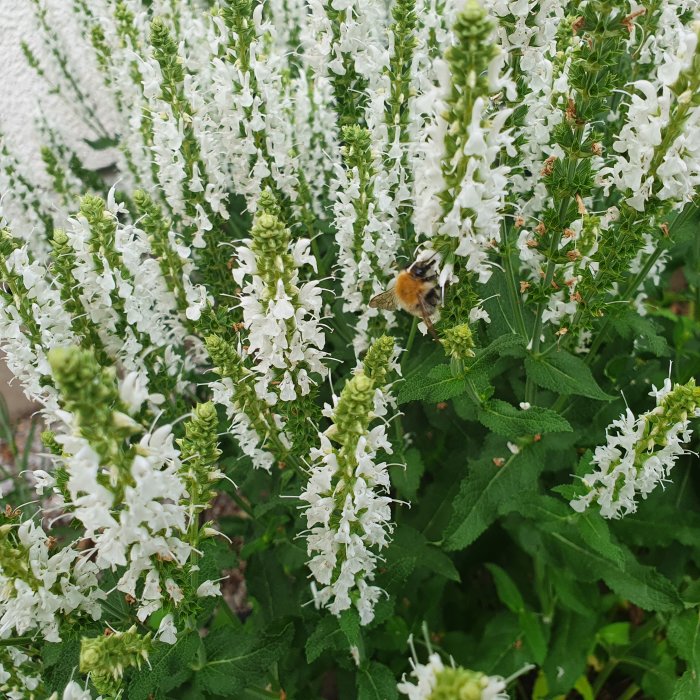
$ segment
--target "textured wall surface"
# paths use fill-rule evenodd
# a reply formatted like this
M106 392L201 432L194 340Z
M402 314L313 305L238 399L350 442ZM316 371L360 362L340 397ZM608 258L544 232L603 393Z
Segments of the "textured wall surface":
M46 56L48 52L34 17L33 5L30 0L0 0L0 54L2 61L0 76L2 95L0 102L0 127L11 149L29 167L37 162L42 141L36 122L43 114L49 123L60 128L66 139L85 158L88 165L98 167L109 164L114 159L108 152L94 153L85 148L82 138L96 138L82 120L74 100L68 95L49 94L49 88L28 65L20 47L20 41L25 40L38 56ZM101 121L110 126L109 106L106 102L101 79L92 57L84 28L77 26L71 0L46 0L49 23L61 37L69 53L72 74L84 90L93 96Z

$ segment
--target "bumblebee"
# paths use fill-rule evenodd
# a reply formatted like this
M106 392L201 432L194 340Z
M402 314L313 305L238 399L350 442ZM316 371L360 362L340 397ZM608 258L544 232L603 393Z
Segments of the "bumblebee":
M432 336L437 340L437 334L434 328L431 318L434 314L441 300L437 283L437 276L431 260L425 261L417 260L407 268L398 273L392 286L387 290L372 298L369 302L369 307L390 310L399 308L423 320Z

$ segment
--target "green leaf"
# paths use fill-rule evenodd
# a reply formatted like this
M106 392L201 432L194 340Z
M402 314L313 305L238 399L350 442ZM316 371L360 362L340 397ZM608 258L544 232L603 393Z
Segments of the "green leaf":
M280 629L261 636L246 635L237 630L232 633L230 629L215 630L204 639L207 660L197 674L197 682L204 691L216 695L231 697L249 685L262 684L267 677L271 666L281 658L288 649L294 634L293 623L288 623Z
M321 619L306 641L305 649L307 662L311 663L321 656L324 651L335 651L341 648L345 636L338 624L337 618L331 615L325 615Z
M640 350L649 352L657 356L666 356L670 354L670 349L665 338L657 333L657 329L656 324L648 318L640 316L636 311L630 311L615 319L614 328L623 338L634 339L636 347Z
M590 603L590 590L578 580L560 570L552 573L550 579L558 597L563 607L571 611L583 615L591 614Z
M641 565L626 546L612 538L607 521L593 513L575 514L568 505L548 496L539 496L529 500L523 499L518 505L518 511L527 516L534 527L539 531L541 541L531 538L521 540L521 545L534 556L544 556L550 568L566 571L580 581L596 581L601 579L619 596L646 610L673 612L683 607L675 585L653 567Z
M535 613L526 609L525 603L514 581L501 567L493 564L485 564L487 568L493 576L499 599L513 612L519 615L519 621L526 642L531 650L534 660L540 665L546 657L547 647L546 634L538 617Z
M80 644L78 640L64 640L60 643L45 643L41 650L41 654L44 667L44 681L49 691L62 691L75 674L79 664Z
M432 402L438 402L447 400L459 395L465 391L466 387L464 378L454 378L449 364L441 364L430 369L426 375L408 379L403 383L398 393L397 402L401 404L417 400L424 400Z
M511 612L503 610L496 613L490 613L488 621L482 634L479 635L479 643L473 649L469 661L469 666L491 675L504 673L511 673L522 668L524 664L532 661L531 651L522 642L523 634L519 617Z
M686 610L673 617L669 623L667 633L668 639L680 657L688 662L689 670L693 672L696 679L700 677L700 610L696 609Z
M539 665L543 663L547 655L547 634L540 619L534 612L525 610L520 613L519 618L520 624L524 634L525 641L532 653L534 661Z
M246 579L249 595L257 601L259 610L266 622L286 616L298 616L300 608L297 598L299 591L298 587L293 585L293 579L286 574L280 562L280 550L267 550L259 553L250 559L250 563L246 571Z
M506 333L499 336L486 347L476 353L476 357L468 366L468 371L471 372L482 367L486 367L494 358L505 356L522 356L525 345L525 341L520 335L511 333L510 335Z
M651 507L643 508L615 523L614 528L616 533L629 543L641 546L649 546L653 545L665 547L674 542L678 542L688 547L695 548L700 540L700 514L686 510L681 519L676 504L660 499Z
M551 697L560 694L567 694L585 671L587 655L593 646L595 630L597 620L594 614L579 615L560 608L555 614L551 637L550 651L545 660L543 667L547 677Z
M517 455L510 455L505 445L499 450L486 450L487 455L471 464L466 477L462 482L460 490L452 504L453 513L445 534L445 548L449 550L463 549L475 540L500 516L517 509L518 503L531 498L538 488L538 476L544 467L543 451L538 444L523 448ZM496 466L493 461L493 457L502 458L509 457L503 466Z
M700 695L700 677L688 669L677 682L670 700L696 700Z
M358 700L396 700L398 697L397 682L393 674L389 668L377 662L371 662L368 666L360 668L357 675L357 682Z
M478 410L478 418L481 423L496 433L512 439L522 436L555 432L571 432L572 428L568 421L557 413L547 408L533 406L526 410L519 409L504 401L497 399L492 399L481 406Z
M582 700L594 700L594 693L591 685L588 679L585 675L579 677L574 685L574 689L580 693L582 697Z
M484 564L493 577L499 599L513 612L518 613L525 611L525 603L516 585L510 576L500 567L491 563Z
M407 525L402 524L396 529L390 546L386 553L387 577L391 581L400 581L405 579L417 568L421 567L429 570L452 581L459 582L460 577L450 557L436 547L430 544L422 533Z
M630 642L630 622L615 622L607 625L601 628L596 635L598 639L607 646L627 646Z
M525 366L528 377L539 386L562 395L579 395L599 400L612 400L616 398L603 392L595 380L588 366L580 359L562 350L537 358L529 357L525 358Z
M640 564L629 549L612 538L607 522L595 514L574 514L568 506L550 497L540 496L538 498L520 502L517 510L528 516L543 537L544 549L552 567L563 569L580 580L592 582L601 579L617 594L644 609L670 612L677 611L682 605L678 592L673 584L653 567Z
M346 640L348 649L354 647L358 650L361 659L364 654L364 645L360 626L359 613L353 608L341 612L339 619L339 626Z
M675 611L682 605L676 587L665 577L654 568L640 564L629 549L620 543L613 542L609 530L609 525L593 513L581 517L588 525L578 528L583 540L592 549L591 558L600 562L600 575L610 588L620 595L646 610ZM610 563L601 562L596 555L603 555ZM567 541L567 546L572 546L572 538ZM576 552L581 553L577 546L573 545Z
M192 675L193 670L190 664L196 657L201 641L197 633L191 633L177 640L175 645L158 644L149 657L150 669L141 671L129 684L128 691L125 695L131 700L146 700L150 695L169 691L185 682Z

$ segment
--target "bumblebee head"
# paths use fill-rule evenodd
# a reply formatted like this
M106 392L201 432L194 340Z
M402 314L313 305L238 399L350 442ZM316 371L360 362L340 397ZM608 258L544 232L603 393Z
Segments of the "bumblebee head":
M435 261L433 257L426 260L416 260L409 266L408 271L416 278L422 280L428 280L434 278L436 274L433 268Z

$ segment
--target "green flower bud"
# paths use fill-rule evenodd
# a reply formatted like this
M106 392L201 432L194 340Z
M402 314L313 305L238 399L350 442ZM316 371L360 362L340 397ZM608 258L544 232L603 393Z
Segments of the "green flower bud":
M347 461L352 463L355 447L360 436L365 433L372 418L373 401L375 386L373 381L361 370L346 383L344 387L333 415L333 427L325 433L342 446L339 462Z
M214 372L224 377L230 377L235 385L250 372L243 365L242 360L235 348L218 335L210 335L205 338L205 344L214 365Z
M165 81L174 84L180 84L184 79L184 72L181 62L179 61L178 48L162 18L156 16L151 23L151 33L150 38L154 57L159 64Z
M459 360L464 360L475 356L473 349L475 345L472 333L468 324L464 323L448 329L443 333L442 343L446 353L449 357Z
M6 258L15 250L20 246L19 242L14 238L8 229L4 228L0 230L0 255L2 258Z
M455 668L448 667L436 674L436 685L430 696L430 700L481 700L484 689L488 687L490 681L489 677L484 674L459 667Z
M371 134L369 129L354 124L342 127L342 136L345 143L342 152L345 162L350 169L356 167L361 171L371 166Z
M280 211L275 198L270 190L266 188L260 196L258 202L258 210L252 227L251 234L252 239L251 250L255 254L258 273L265 283L266 294L275 293L279 279L283 281L286 290L292 297L291 279L296 268L293 258L288 252L291 238L290 232L279 218Z
M389 365L394 353L395 346L393 337L385 335L377 339L368 350L364 359L364 372L374 381L377 386L381 386L385 384L387 374L389 370Z
M63 229L55 229L53 233L52 239L51 243L54 248L62 248L68 245L69 240L67 235Z
M176 441L181 448L181 457L186 468L197 472L201 471L201 478L207 479L208 468L217 461L221 453L218 447L217 437L218 433L218 418L215 406L212 402L196 405L191 419L185 423L185 437Z
M56 441L54 432L50 430L46 430L41 433L41 440L44 446L53 454L59 456L62 454L62 449L60 444Z
M259 196L257 204L258 204L258 211L275 216L280 215L280 208L276 198L270 188L265 188Z
M91 680L100 694L115 695L118 691L125 669L135 666L139 669L152 650L151 633L141 635L137 633L135 625L125 632L117 632L104 636L93 638L81 638L80 671L84 674L90 674Z

